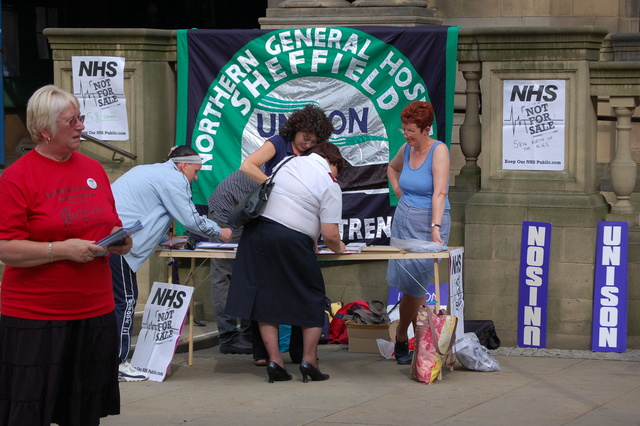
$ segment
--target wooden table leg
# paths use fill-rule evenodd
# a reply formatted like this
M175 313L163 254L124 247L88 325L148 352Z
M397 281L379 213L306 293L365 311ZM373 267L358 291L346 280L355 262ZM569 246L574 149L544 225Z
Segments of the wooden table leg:
M189 303L189 333L187 339L189 346L189 355L188 364L193 366L193 317L194 319L193 311L195 304L193 297L193 293L191 296L191 300ZM195 287L194 277L196 268L196 258L192 256L191 261L191 268L184 284L189 286L189 281L193 282ZM174 283L173 282L173 272L172 267L173 266L169 265L168 280L166 281L170 284ZM168 366L171 368L171 365Z
M194 308L195 304L194 299L194 295L193 293L190 302L189 314L188 337L188 364L189 366L193 365L193 334L194 312ZM192 256L191 260L190 271L186 280L185 285L189 285L189 282L192 282L195 288L194 276L195 274L196 258ZM172 283L172 266L170 265L168 269L168 283Z
M435 311L436 315L439 312L440 308L440 295L439 280L440 282L439 275L439 261L436 257L436 259L434 259L434 282L436 301L436 307Z
M194 305L195 307L194 298L195 294L192 294L191 301L190 299L189 320L188 345L188 364L189 366L193 365L193 334L194 312ZM191 267L189 275L189 279L186 284L190 281L195 286L194 280L196 259L192 257L191 262ZM195 287L194 290L195 293Z
M440 302L440 297L441 299L439 284L440 284L439 273L439 261L436 257L434 260L434 287L436 299L435 310L436 315L440 310L441 303ZM443 378L442 369L441 367L437 380L442 380ZM438 342L434 342L435 345L438 345Z

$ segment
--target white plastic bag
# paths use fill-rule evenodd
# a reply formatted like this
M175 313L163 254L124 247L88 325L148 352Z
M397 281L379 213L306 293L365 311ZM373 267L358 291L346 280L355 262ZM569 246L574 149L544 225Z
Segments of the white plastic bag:
M461 342L456 345L456 356L459 362L466 368L471 370L487 372L500 370L499 363L485 346L481 345L475 333L470 332L464 334Z
M391 342L387 340L381 339L376 339L377 344L380 354L387 359L392 359L393 357L394 347L394 343Z
M395 237L391 237L390 245L403 251L410 252L438 252L447 250L447 246L437 242L420 240L418 239L402 239Z

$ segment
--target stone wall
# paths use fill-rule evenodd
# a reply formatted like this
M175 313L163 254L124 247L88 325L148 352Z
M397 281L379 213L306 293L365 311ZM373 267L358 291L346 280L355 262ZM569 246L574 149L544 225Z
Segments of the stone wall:
M609 1L595 0L546 0L532 1L510 0L486 0L482 1L472 0L428 0L429 6L436 10L436 17L443 18L443 24L470 28L487 27L525 27L530 26L561 27L585 25L605 27L612 33L637 33L640 25L638 4L637 0L613 0Z
M590 348L596 232L598 221L608 219L609 207L604 197L597 189L596 160L597 95L615 96L619 87L616 82L597 92L592 91L591 64L598 60L600 48L606 35L606 28L584 27L550 29L514 27L493 29L483 28L460 30L459 61L466 67L470 64L481 63L482 121L482 161L481 183L477 193L469 196L465 206L460 201L455 208L464 208L464 235L465 257L464 267L465 317L469 319L493 319L505 346L515 346L517 341L519 276L522 221L546 222L552 225L551 255L549 281L547 344L549 348L570 349L586 349ZM565 166L563 172L506 170L502 164L503 123L502 86L504 80L530 80L563 79L567 85L565 133ZM631 237L629 261L629 348L640 345L640 323L634 311L639 302L638 277L632 272L637 269L638 238L637 217L628 217L636 225ZM627 64L620 64L619 75L624 75ZM634 92L627 86L628 94L633 98Z

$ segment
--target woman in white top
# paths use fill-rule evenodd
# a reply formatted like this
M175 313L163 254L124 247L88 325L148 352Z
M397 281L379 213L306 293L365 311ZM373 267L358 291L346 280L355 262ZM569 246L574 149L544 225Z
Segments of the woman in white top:
M296 157L287 162L277 173L274 180L275 184L264 212L257 220L245 225L236 256L226 309L226 314L257 321L269 356L267 368L269 383L292 379L284 367L284 362L279 349L278 324L287 324L303 327L303 356L300 368L305 384L310 376L312 380L327 380L329 376L320 372L317 366L317 346L324 322L325 290L322 274L315 256L318 236L322 235L325 244L336 253L342 253L346 248L340 237L339 227L342 211L342 195L340 187L335 177L344 167L345 161L336 146L330 143L321 143L310 149L308 155Z

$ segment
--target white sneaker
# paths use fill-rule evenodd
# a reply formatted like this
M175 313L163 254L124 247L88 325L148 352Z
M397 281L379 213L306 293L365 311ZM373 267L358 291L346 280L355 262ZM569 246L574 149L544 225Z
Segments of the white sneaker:
M119 382L128 382L143 381L148 379L148 375L134 368L129 362L125 361L119 365Z

